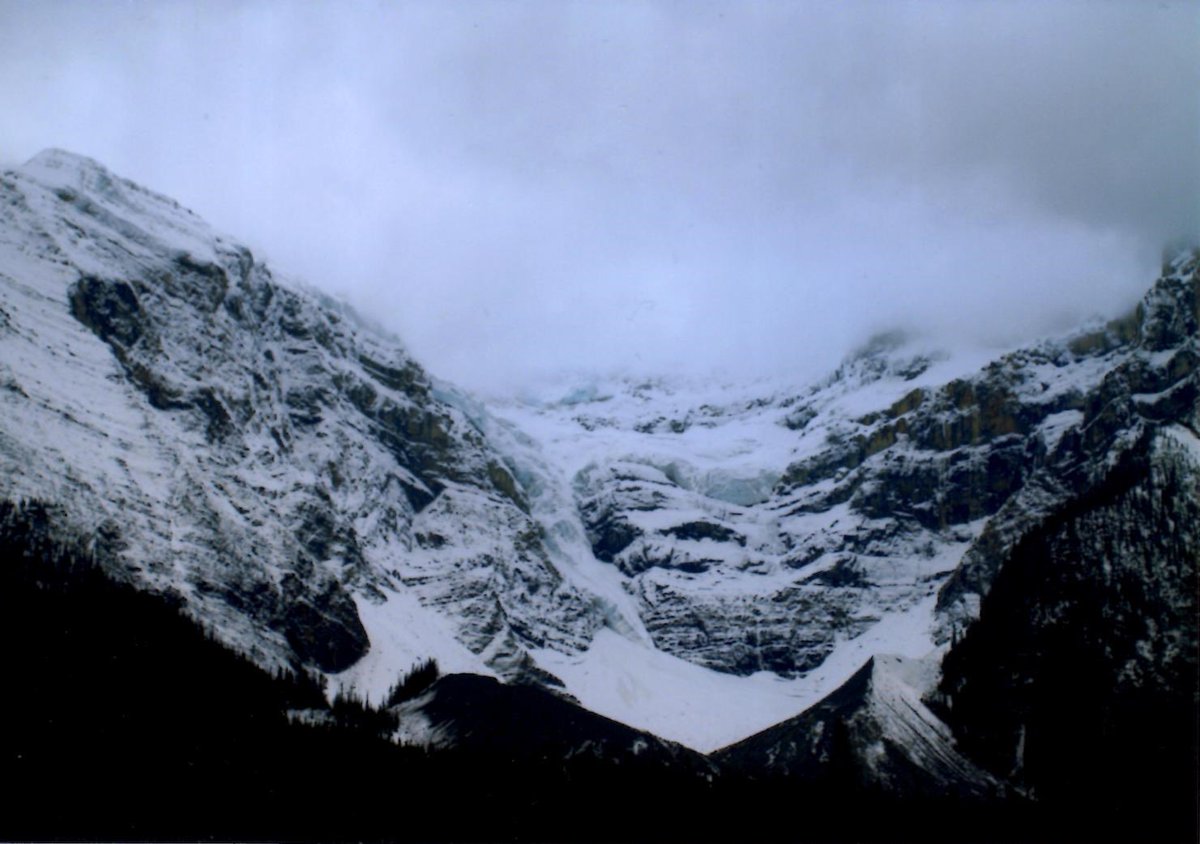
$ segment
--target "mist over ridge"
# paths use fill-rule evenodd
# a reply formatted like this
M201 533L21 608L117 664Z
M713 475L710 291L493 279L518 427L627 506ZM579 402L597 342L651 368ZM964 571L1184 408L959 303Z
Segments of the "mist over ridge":
M12 166L50 145L74 150L186 204L278 267L346 300L398 334L433 373L470 388L503 393L568 370L808 380L827 371L875 332L899 327L929 336L933 343L1007 346L1128 310L1156 277L1162 244L1200 232L1200 61L1193 47L1200 11L1188 3L832 4L519 3L358 5L5 3L0 3L0 102L13 119L0 136L0 160Z

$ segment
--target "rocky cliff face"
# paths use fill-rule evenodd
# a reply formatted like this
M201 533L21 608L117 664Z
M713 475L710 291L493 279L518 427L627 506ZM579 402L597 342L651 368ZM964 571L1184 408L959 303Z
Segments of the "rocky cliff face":
M1054 449L1048 452L1029 482L1000 509L971 549L941 595L939 604L951 626L974 616L979 594L985 594L1014 543L1027 531L1042 524L1050 514L1101 484L1110 471L1155 432L1172 425L1193 435L1200 430L1200 326L1196 304L1200 301L1200 255L1194 252L1180 256L1132 314L1097 331L1079 335L1067 343L1068 353L1105 364L1093 386L1076 396L1078 422L1066 429Z
M1091 488L1148 431L1169 423L1197 430L1197 256L1182 255L1130 316L1096 330L1012 352L978 368L904 347L902 337L882 337L824 382L802 393L778 391L736 402L702 403L644 385L585 395L585 400L527 410L519 418L530 427L546 426L565 454L589 437L608 442L577 461L573 485L594 556L619 570L655 643L665 650L723 671L749 673L765 668L791 677L814 669L838 647L897 611L921 607L937 594L936 640L946 642L973 617L1002 559L1017 539L1056 507Z
M1173 425L1143 433L1087 491L1057 508L1018 541L1005 556L982 603L980 616L945 657L940 691L931 698L958 735L964 749L986 766L1043 801L1070 805L1105 804L1110 810L1186 828L1195 795L1198 632L1197 625L1200 552L1200 441L1188 427Z
M94 162L52 150L0 180L1 399L5 418L0 444L4 496L52 500L75 528L92 535L107 566L151 590L173 593L229 641L273 664L297 661L328 672L340 672L397 642L381 630L378 608L392 608L409 628L409 650L457 648L459 667L517 676L527 669L526 645L582 648L598 623L585 599L552 566L518 484L471 420L444 397L399 343L337 304L279 281L243 247L224 238L176 204L111 175ZM391 661L407 666L408 652Z

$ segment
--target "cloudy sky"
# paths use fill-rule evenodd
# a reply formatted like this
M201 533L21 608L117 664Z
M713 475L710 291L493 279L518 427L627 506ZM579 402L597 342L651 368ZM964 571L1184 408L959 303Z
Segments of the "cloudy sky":
M917 325L959 341L998 342L1049 332L1089 314L1115 315L1152 282L1164 241L1200 232L1200 4L1163 2L461 2L0 2L0 164L11 167L49 145L73 149L184 203L285 271L345 297L400 334L433 372L476 388L504 388L564 367L806 376L831 364L875 329Z

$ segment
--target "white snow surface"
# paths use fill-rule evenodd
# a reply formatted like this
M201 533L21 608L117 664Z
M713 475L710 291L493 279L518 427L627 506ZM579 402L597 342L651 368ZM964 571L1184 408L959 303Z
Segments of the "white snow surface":
M1183 425L1176 424L1168 426L1162 430L1161 435L1166 441L1181 449L1187 456L1193 468L1200 470L1200 437Z
M972 375L1007 349L964 346L954 350L913 344L891 352L890 369L876 370L871 361L850 361L831 377L814 384L798 383L777 377L736 382L660 377L647 379L578 377L570 380L552 380L514 400L497 398L488 403L493 415L509 421L539 444L550 464L570 478L592 465L624 458L666 471L675 483L709 497L742 507L766 500L785 466L825 447L828 434L837 424L885 408L912 390L937 387L952 379ZM816 417L800 431L790 429L784 422L798 406L810 406ZM910 378L895 371L896 364L921 361L923 371Z
M365 656L348 669L332 676L334 683L328 692L331 696L341 692L376 705L385 704L388 694L407 670L415 668L426 659L433 658L442 673L470 673L496 677L480 656L471 652L456 638L453 626L443 617L423 606L412 593L400 591L388 594L385 601L373 601L356 595L358 613L371 641L371 648Z
M913 658L924 658L936 650L931 637L932 615L937 596L930 596L907 611L887 616L859 637L841 643L821 666L803 677L788 680L768 671L740 677L707 669L601 629L587 652L573 656L546 649L532 652L539 663L562 679L568 691L588 709L704 753L712 752L803 712L847 681L872 656L880 652Z

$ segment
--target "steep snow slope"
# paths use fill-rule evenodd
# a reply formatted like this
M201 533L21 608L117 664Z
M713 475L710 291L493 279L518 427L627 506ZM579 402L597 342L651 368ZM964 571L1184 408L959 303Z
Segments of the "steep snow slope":
M95 536L96 550L109 568L151 590L173 593L223 638L272 665L305 662L378 696L416 659L434 655L448 669L518 676L528 669L527 645L582 649L603 621L586 596L562 579L547 556L522 491L465 414L436 397L427 377L399 343L328 300L278 282L251 254L172 202L114 176L87 159L51 150L0 180L0 381L4 423L0 432L0 494L51 501L74 527Z

